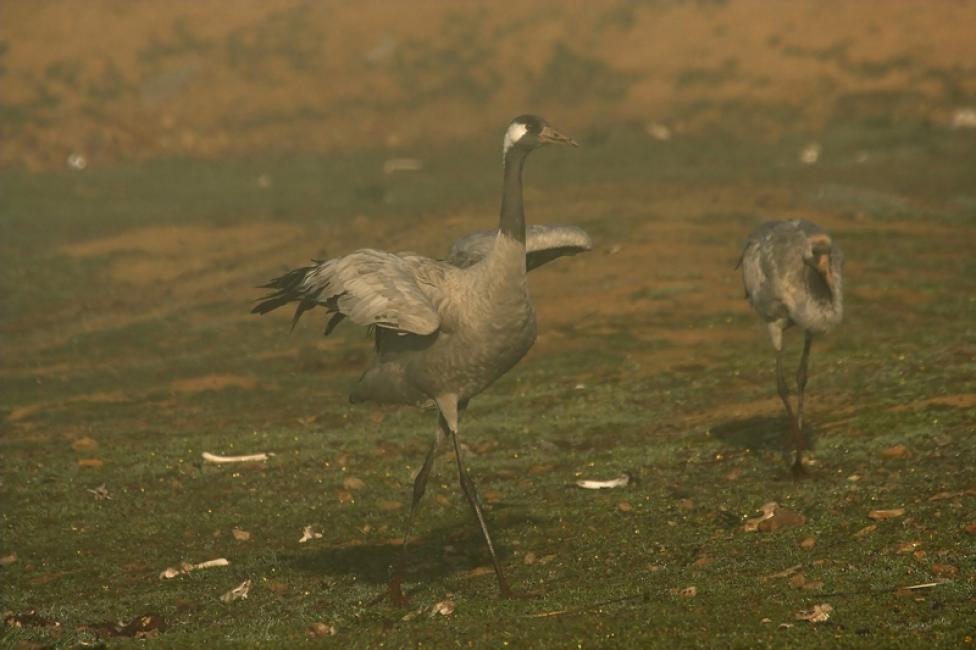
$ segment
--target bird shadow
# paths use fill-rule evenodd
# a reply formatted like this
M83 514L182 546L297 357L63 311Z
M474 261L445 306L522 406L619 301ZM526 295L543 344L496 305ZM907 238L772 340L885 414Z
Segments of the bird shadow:
M410 581L432 581L491 565L490 556L480 531L468 522L458 522L427 531L422 536L411 536L406 553L404 578ZM334 545L317 551L285 558L292 566L307 573L332 576L353 575L360 581L370 584L385 584L390 580L392 568L399 560L402 547L398 540L389 542ZM504 537L504 530L528 523L539 522L533 517L510 516L503 518L495 517L492 528L496 552L501 562L511 558L511 550L503 544L499 545L499 537Z
M752 450L770 450L786 452L792 449L793 443L790 419L784 415L778 416L754 416L747 418L727 421L710 428L711 432L715 437L729 445ZM803 433L807 450L812 442L811 432L808 426L804 426Z

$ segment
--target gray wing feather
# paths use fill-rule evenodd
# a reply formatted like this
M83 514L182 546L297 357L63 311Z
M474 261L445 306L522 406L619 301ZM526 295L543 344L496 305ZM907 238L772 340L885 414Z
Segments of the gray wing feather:
M564 255L569 255L592 250L592 240L584 230L575 226L553 224L555 225L529 225L526 230L526 248L527 268L531 270L551 260ZM454 243L447 258L447 263L457 267L464 268L474 265L486 256L493 246L498 230L484 230L475 232L460 239Z
M437 262L416 256L405 257L372 249L363 249L346 256L326 261L308 272L302 283L303 294L317 296L317 302L343 314L357 324L365 326L373 325L421 335L431 334L440 327L440 319L430 292L437 289L427 276L436 271Z

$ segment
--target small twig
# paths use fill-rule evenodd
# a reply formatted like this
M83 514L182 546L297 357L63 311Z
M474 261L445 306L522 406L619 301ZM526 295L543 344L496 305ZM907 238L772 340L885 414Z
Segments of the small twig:
M230 456L224 456L213 454L209 452L203 452L202 456L204 460L213 463L234 463L243 462L264 461L268 460L270 454L266 453L260 453L248 455Z
M945 583L945 581L934 582L908 586L900 586L848 591L837 592L817 594L811 595L811 598L841 597L855 595L879 594L900 591L910 591L933 588Z

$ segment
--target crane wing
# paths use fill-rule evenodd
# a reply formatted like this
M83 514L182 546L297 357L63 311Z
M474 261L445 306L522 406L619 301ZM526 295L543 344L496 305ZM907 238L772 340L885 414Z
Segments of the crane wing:
M526 269L531 270L563 255L572 255L592 249L592 241L585 231L575 226L553 224L555 225L529 225L526 230ZM498 230L484 230L475 232L456 241L452 247L446 262L461 269L472 266L485 257L491 249L497 235Z
M421 335L431 334L440 327L440 318L432 299L444 270L440 263L414 255L399 255L371 249L362 249L351 254L292 271L264 286L275 291L262 298L252 311L263 314L289 302L298 302L293 327L304 311L317 305L324 306L333 316L326 329L327 335L344 316L360 325L381 327Z

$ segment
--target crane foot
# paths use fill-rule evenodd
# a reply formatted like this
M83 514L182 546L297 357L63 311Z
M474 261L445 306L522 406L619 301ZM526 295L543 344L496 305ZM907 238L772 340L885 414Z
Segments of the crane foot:
M403 593L401 586L401 576L395 575L391 580L386 590L368 602L366 606L373 606L388 598L395 606L404 607L409 606L409 601Z

